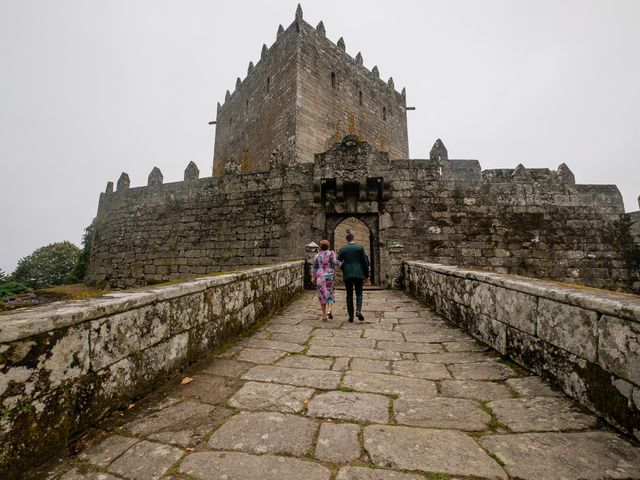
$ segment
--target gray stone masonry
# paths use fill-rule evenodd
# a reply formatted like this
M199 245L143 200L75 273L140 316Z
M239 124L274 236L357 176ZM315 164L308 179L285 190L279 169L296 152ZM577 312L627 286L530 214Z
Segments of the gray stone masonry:
M288 302L303 286L303 262L299 261L199 279L185 283L110 294L85 300L65 302L3 314L0 323L0 479L18 479L31 464L40 462L64 448L68 442L98 420L175 375L178 371L247 329L254 323ZM87 455L86 459L100 465L109 463L110 472L120 475L134 467L143 468L129 478L156 478L180 458L184 450L158 444L169 443L183 448L201 440L210 431L216 420L228 416L228 409L214 406L222 399L226 399L241 386L237 378L255 364L221 360L215 367L217 375L199 374L179 391L184 400L129 424L130 431L149 440L132 446L125 440L109 443ZM287 353L273 349L295 344L273 341L262 350L273 356L259 361L269 363ZM314 391L309 390L306 397L293 390L289 396L302 402ZM145 471L145 460L154 466ZM130 446L125 454L115 452Z
M402 288L402 261L415 259L640 293L640 212L626 214L620 193L615 185L579 185L566 163L548 168L527 168L514 159L515 168L483 170L477 160L455 159L439 138L430 152L409 160L405 90L396 91L393 79L381 80L378 67L364 68L362 55L350 56L344 38L332 43L322 22L315 29L298 14L287 28L278 28L274 45L263 45L260 60L249 65L245 79L238 78L233 92L227 91L223 105L218 104L213 175L200 179L198 167L191 161L182 182L165 183L161 172L154 167L145 187L132 187L128 174L122 173L114 192L112 182L100 197L86 282L123 288L179 280L218 271L305 258L305 245L327 237L335 247L345 231L340 222L362 221L357 240L365 245L371 261L372 283L393 288Z
M566 286L533 279L495 274L421 262L406 262L405 279L407 290L447 319L469 331L475 337L528 369L560 386L563 391L591 410L622 430L640 439L640 296ZM448 369L456 379L475 380L506 380L508 387L519 390L523 398L503 399L487 393L488 404L512 431L533 431L528 420L539 417L538 428L567 430L564 420L553 417L564 409L553 396L554 392L532 380L509 379L503 365L477 362L452 365ZM589 424L590 420L580 414L572 417L564 412L563 417L570 425ZM446 391L456 391L459 387L448 384Z
M306 292L272 318L250 337L261 340L263 347L284 356L270 364L239 361L242 352L253 348L245 340L194 365L182 375L194 380L184 385L179 378L94 428L78 446L81 453L46 465L40 476L49 480L131 480L142 478L205 480L423 480L430 478L500 480L561 478L567 480L619 478L640 480L640 444L605 427L596 417L528 371L503 361L491 350L459 351L457 344L476 345L467 334L401 291L365 291L365 323L347 323L344 292L338 290L334 321L321 322L315 292ZM438 351L422 359L397 357L399 348L389 349L389 338L396 344L436 344ZM341 347L322 356L310 356L313 341L320 339L366 342L367 347ZM466 380L469 370L458 374L460 364L486 372L507 372L496 379ZM303 347L302 352L287 352L277 338L284 331L300 335L294 343ZM223 394L212 398L210 391L213 385L228 385ZM372 359L371 352L389 353L390 360ZM451 335L459 339L453 351L447 349Z
M564 182L556 171L512 170L482 172L478 161L458 160L392 160L389 155L350 135L315 157L314 164L290 163L279 152L273 154L270 171L242 174L232 169L222 176L122 189L101 195L87 279L88 283L123 287L183 279L245 265L263 264L306 257L305 244L327 238L337 247L344 232L343 222L361 221L357 241L365 245L371 262L373 283L391 287L402 287L402 261L414 259L590 285L594 287L638 291L638 243L634 243L634 216L625 214L619 190L612 185L581 185Z

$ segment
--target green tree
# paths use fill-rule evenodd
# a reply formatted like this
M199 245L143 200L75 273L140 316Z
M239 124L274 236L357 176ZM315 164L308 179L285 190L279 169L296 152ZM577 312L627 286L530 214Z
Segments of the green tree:
M71 279L75 282L82 282L86 274L90 258L93 237L94 229L94 223L92 222L89 226L85 228L82 243L82 250L78 258L78 260L71 273Z
M6 282L8 279L8 278L5 272L1 269L0 270L0 283Z
M17 268L12 275L13 279L32 288L41 288L53 285L58 285L72 281L71 273L77 263L81 252L79 248L70 242L65 241L47 245L36 250L31 254L19 260Z

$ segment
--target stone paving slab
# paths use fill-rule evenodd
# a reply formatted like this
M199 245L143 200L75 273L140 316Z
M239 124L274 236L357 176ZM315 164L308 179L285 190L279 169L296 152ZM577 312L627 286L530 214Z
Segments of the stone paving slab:
M602 431L595 432L565 433L534 433L503 435L493 435L485 437L480 441L482 446L497 456L505 464L507 472L515 478L526 480L555 479L572 480L629 479L640 479L640 448L617 435Z
M196 452L187 457L180 465L180 472L194 477L200 480L276 480L293 479L316 480L329 480L331 476L330 470L317 463L286 457L268 456L264 455L259 456L242 453L220 452Z
M399 361L393 362L393 369L395 373L401 376L420 378L430 380L441 380L451 378L451 375L444 364L436 363L428 363L408 360Z
M304 350L304 347L295 343L278 341L271 340L257 339L250 338L243 341L241 345L247 346L253 348L262 349L266 349L282 351L289 353L298 353Z
M428 398L417 396L402 396L393 402L393 408L396 420L398 424L435 428L455 429L466 431L481 431L486 429L491 417L488 413L480 409L480 405L475 400L439 397Z
M311 346L306 355L313 356L319 356L323 357L327 356L334 357L356 357L383 360L399 360L402 358L399 352L365 348L328 347L323 346Z
M278 350L259 348L245 348L239 352L235 359L240 361L253 363L256 364L271 364L286 355L287 352Z
M319 337L318 337L314 337L310 343L311 346L332 347L361 348L372 349L376 347L376 340L372 339L364 338Z
M261 365L253 368L246 373L242 378L246 380L286 384L290 385L315 388L324 389L335 389L339 384L341 375L339 372L308 369Z
M358 358L353 358L351 361L351 369L355 371L359 371L379 373L391 373L390 368L390 362L385 360L378 360Z
M592 428L597 425L597 416L583 413L576 408L573 402L564 398L542 397L530 397L528 398L515 398L491 401L488 406L492 409L498 420L504 424L511 430L515 432L540 431L551 431L574 430Z
M132 446L140 440L140 439L115 435L114 436L108 437L79 455L80 459L97 466L101 467L105 467L122 454Z
M401 376L374 373L364 372L347 372L342 382L342 386L361 392L369 392L399 395L408 394L414 394L428 396L434 396L438 393L434 382L416 378L400 377Z
M309 403L308 408L308 415L316 417L379 423L387 423L389 419L388 407L389 405L389 399L385 396L367 393L334 391L316 395Z
M485 352L490 348L482 344L475 340L460 340L462 341L442 342L447 352Z
M176 396L184 398L196 399L203 402L213 404L220 404L225 402L242 384L238 379L220 377L208 375L194 375L191 382L187 384L178 383L173 386L169 393Z
M105 472L91 472L91 471L83 473L80 469L74 468L61 477L60 476L60 480L121 480L121 478L110 474Z
M296 368L314 369L323 370L329 370L333 364L333 360L329 359L310 357L303 355L292 355L283 358L276 363L277 366Z
M240 377L254 365L250 363L224 359L217 359L201 371L200 373L208 373L213 375L236 378Z
M421 354L416 355L418 360L427 363L440 363L449 364L472 363L491 361L492 359L488 354L477 352L455 352L453 353L443 353Z
M506 380L505 383L520 395L524 397L547 396L558 397L564 394L559 390L554 388L539 377L535 376L529 376L531 377L514 378Z
M451 364L448 368L454 378L464 380L503 380L515 376L516 372L507 366L493 361L491 362L486 361L482 362Z
M270 340L285 343L293 343L301 345L307 342L309 335L302 333L293 332L289 333L274 333L270 334Z
M500 383L489 381L465 380L446 380L440 383L441 394L448 397L454 397L475 399L483 401L487 401L504 398L513 398L510 390L504 385Z
M216 424L230 415L231 411L224 408L192 401L184 401L137 419L125 425L124 429L136 435L145 437L150 440L186 447L197 444L206 434L214 429Z
M424 343L437 343L461 341L468 339L468 335L461 331L453 330L451 331L445 331L441 332L435 331L434 333L428 334L406 333L405 336L407 342Z
M335 358L334 362L331 368L332 370L341 372L345 371L349 368L350 362L352 359L345 357L338 357L340 358Z
M310 450L318 428L317 424L313 421L302 417L274 412L257 412L251 413L243 412L232 417L212 435L208 443L208 447L215 450L234 450L260 454L269 453L302 456Z
M338 473L335 480L424 480L425 476L408 473L397 472L390 470L376 469L360 467L343 467Z
M340 329L318 329L313 331L312 335L315 339L315 337L338 337L357 338L361 338L363 333L367 331L360 329L354 330L348 329L344 330Z
M312 327L300 325L289 325L291 324L284 325L280 325L276 323L272 320L266 328L267 331L275 333L281 333L285 334L294 332L302 334L311 334L312 330Z
M183 451L175 447L147 441L140 441L115 460L107 469L109 472L117 474L132 480L154 480L159 478L183 455Z
M305 402L311 398L314 392L312 388L295 387L288 385L253 382L248 382L229 399L228 403L231 407L249 410L257 410L276 411L288 413L299 413L305 408Z
M379 341L377 347L378 348L383 350L392 351L414 353L435 353L444 352L444 348L441 344L423 343L399 342Z
M404 342L405 338L401 332L383 330L369 329L365 329L364 332L364 338L368 338L376 340L381 340L395 342Z
M342 424L328 423L322 423L316 444L315 457L319 460L336 464L340 464L349 463L360 458L361 452L361 448L359 438L360 426L346 423Z
M493 480L506 480L507 476L498 463L482 450L472 438L461 432L454 430L427 429L398 426L383 426L373 425L364 428L364 446L375 465L388 468L427 472L440 472L451 475L477 476Z

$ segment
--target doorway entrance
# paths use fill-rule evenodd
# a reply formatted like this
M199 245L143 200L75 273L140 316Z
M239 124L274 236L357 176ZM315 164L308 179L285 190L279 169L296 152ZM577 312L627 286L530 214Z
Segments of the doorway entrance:
M345 238L348 230L354 235L355 242L363 246L370 265L370 276L369 281L365 284L374 285L380 285L379 262L379 255L378 214L364 214L362 215L328 215L326 219L325 238L328 238L331 243L331 248L338 252L340 248L347 243ZM337 285L343 285L342 273L339 268L336 273L336 281Z

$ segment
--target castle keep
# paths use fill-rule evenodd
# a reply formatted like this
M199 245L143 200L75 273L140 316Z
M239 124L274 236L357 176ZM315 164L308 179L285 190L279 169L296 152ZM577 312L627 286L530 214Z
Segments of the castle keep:
M403 260L419 260L639 292L640 213L625 214L621 195L615 185L579 185L564 162L555 169L527 169L521 164L512 169L482 170L478 160L453 160L439 139L426 159L409 159L405 91L397 92L392 79L381 80L376 66L371 71L363 66L362 55L349 56L342 38L335 44L327 39L322 21L315 28L306 22L299 7L293 23L286 29L280 26L273 46L263 46L260 61L249 64L248 73L217 109L213 175L201 179L196 164L188 164L183 182L163 183L162 173L154 167L146 186L132 188L127 174L121 176L114 191L111 182L100 198L88 282L123 287L181 279L245 265L265 264L306 257L305 245L324 237L333 240L346 220L355 230L368 232L368 238L358 238L370 251L374 283L395 288L401 281Z

